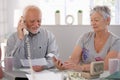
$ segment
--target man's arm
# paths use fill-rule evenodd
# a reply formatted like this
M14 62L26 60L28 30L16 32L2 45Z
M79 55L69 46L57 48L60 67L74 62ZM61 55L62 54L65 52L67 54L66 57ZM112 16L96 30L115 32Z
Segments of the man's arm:
M6 56L13 56L15 61L14 64L15 67L21 67L20 58L25 58L23 57L24 51L23 45L24 47L24 45L22 40L18 39L17 34L18 33L15 33L11 36L10 37L7 42L6 51Z
M38 65L32 66L33 70L37 72L42 71L42 70L54 67L53 59L52 58L53 56L57 58L58 58L58 54L59 56L58 51L58 47L56 43L55 37L52 33L48 32L47 33L47 37L46 35L47 39L46 42L47 40L47 48L45 49L46 51L45 57L44 57L46 60L48 64L44 66L40 66Z
M49 37L48 43L48 47L47 52L46 59L48 63L47 68L53 67L54 65L52 58L53 56L57 58L59 57L58 50L58 48L55 37L51 32L48 32L48 39ZM51 55L51 56L50 57L50 55Z

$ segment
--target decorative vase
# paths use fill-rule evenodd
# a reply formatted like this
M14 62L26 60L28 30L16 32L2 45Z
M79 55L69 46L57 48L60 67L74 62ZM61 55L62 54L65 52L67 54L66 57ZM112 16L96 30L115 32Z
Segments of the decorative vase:
M78 25L82 25L82 11L80 9L78 12Z
M55 13L55 23L56 25L60 25L60 11L58 9Z

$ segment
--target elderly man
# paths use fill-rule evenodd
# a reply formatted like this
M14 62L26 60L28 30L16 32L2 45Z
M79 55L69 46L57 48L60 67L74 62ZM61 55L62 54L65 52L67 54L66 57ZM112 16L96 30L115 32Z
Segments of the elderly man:
M41 28L40 29L42 16L41 10L37 7L32 5L26 7L23 13L23 15L20 20L18 24L17 31L16 33L12 34L8 40L7 44L6 55L8 56L12 56L10 55L14 56L14 67L19 68L23 67L20 61L22 59L28 59L28 50L27 46L28 47L26 43L27 39L29 40L30 50L31 55L31 59L36 59L45 58L47 62L47 65L38 65L40 64L32 66L35 71L40 71L44 69L53 67L54 65L50 56L47 55L50 55L58 57L58 45L57 47L55 37L52 33L45 29ZM25 34L24 30L26 29L28 32L28 34Z

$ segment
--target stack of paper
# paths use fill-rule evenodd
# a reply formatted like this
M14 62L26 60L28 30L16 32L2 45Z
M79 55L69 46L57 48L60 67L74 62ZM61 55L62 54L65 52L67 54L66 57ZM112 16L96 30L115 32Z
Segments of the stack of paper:
M37 65L47 65L47 62L45 58L41 58L39 59L31 59L32 66ZM23 66L25 67L29 67L30 66L29 63L28 59L22 59L20 60Z
M63 78L64 78L62 73L57 73L46 70L45 70L41 72L35 72L34 75L34 80L63 80ZM32 78L31 74L26 74L26 76L27 76L29 80L32 80Z

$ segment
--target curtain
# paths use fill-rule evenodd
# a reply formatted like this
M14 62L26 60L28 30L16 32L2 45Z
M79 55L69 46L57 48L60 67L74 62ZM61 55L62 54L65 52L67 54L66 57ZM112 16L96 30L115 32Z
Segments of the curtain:
M120 0L116 0L115 5L115 22L116 24L120 24L120 15L119 17L120 13Z

